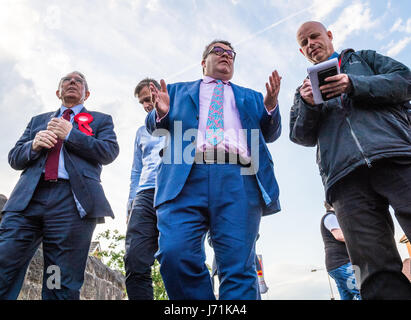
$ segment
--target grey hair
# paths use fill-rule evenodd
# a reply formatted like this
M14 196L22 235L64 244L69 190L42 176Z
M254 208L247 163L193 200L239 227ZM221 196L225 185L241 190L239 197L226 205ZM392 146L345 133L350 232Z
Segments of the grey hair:
M84 83L85 91L88 92L89 90L88 84L86 79L84 75L84 74L80 73L82 72L77 71L73 71L71 72L66 75L71 74L76 74L81 78L83 79ZM60 91L63 80L64 77L63 76L60 80L58 87L59 92Z

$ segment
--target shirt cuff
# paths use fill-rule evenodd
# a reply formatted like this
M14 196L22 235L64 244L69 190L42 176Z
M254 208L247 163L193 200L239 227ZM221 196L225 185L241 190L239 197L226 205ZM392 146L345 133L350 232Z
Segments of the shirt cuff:
M267 106L264 105L265 108L268 114L271 116L278 106L278 102L275 107L270 111L269 112Z
M156 122L158 123L160 122L168 115L169 111L162 117L160 118L157 112L157 110L155 111L156 117Z

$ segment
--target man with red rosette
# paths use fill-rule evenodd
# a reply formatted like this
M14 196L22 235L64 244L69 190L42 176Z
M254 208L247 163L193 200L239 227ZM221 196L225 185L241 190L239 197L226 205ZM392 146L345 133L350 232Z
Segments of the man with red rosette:
M23 171L19 180L2 211L3 217L0 227L0 299L16 299L19 294L29 262L41 243L43 246L44 268L42 299L79 299L90 244L96 224L104 222L104 216L114 217L111 207L104 194L100 181L102 166L111 163L118 155L119 149L111 116L98 112L87 111L82 104L90 95L84 74L75 71L62 78L56 94L63 104L56 112L50 112L38 115L32 118L23 134L9 154L9 162L12 168Z

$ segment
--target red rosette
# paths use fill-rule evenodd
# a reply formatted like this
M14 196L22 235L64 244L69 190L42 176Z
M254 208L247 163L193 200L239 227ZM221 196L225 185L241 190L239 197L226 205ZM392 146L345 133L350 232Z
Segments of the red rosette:
M89 125L93 120L93 118L91 114L85 113L78 113L74 118L74 120L78 123L79 129L82 132L89 136L93 136L92 129Z

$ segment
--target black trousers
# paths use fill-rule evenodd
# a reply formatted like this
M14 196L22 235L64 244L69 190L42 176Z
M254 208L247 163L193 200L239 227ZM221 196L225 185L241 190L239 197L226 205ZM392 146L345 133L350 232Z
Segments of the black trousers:
M411 299L411 284L402 272L402 261L397 249L394 237L394 225L389 210L389 204L394 210L395 216L407 237L411 240L411 164L404 162L396 162L388 160L382 160L372 164L372 169L365 166L358 168L336 183L331 189L329 195L339 223L344 235L351 262L356 272L356 277L359 277L360 291L362 299Z
M153 290L151 272L151 267L155 260L154 255L158 248L158 235L156 211L153 207L154 195L154 189L141 190L137 195L134 200L126 234L126 251L124 259L125 263L126 279L126 287L128 296L130 300L153 300Z

